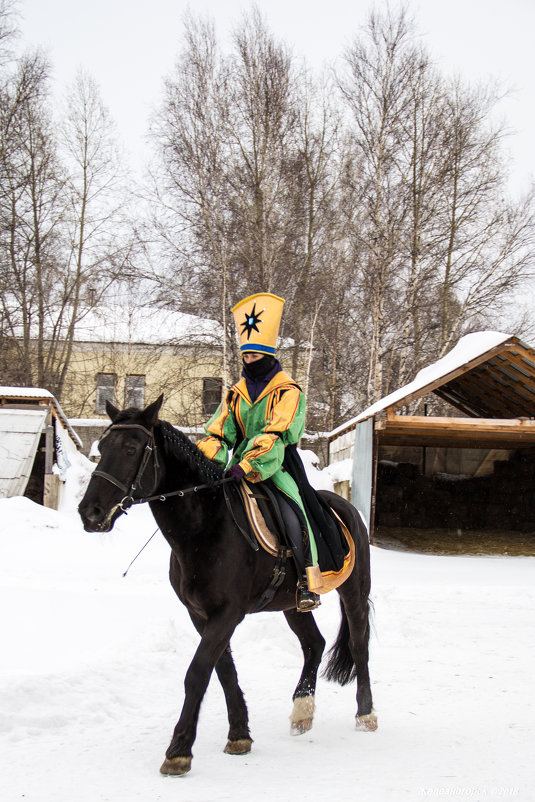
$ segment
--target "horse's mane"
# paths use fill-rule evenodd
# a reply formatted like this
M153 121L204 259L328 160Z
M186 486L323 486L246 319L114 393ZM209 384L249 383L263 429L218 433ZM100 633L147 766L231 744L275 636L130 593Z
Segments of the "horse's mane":
M222 478L224 472L224 468L205 456L197 446L181 431L168 422L161 420L157 423L163 439L164 451L166 455L174 457L181 461L186 461L190 468L198 473L208 481L216 481Z
M208 482L215 482L222 478L224 470L219 464L206 457L194 443L181 431L165 420L159 420L155 428L159 429L163 442L164 454L180 461L185 461L188 466ZM139 422L140 409L130 407L121 411L109 426L120 423Z

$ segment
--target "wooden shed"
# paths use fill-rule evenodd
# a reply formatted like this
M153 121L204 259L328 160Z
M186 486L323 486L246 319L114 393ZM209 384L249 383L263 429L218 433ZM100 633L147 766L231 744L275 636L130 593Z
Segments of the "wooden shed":
M0 387L0 498L7 498L19 495L24 495L37 502L49 507L57 507L59 478L68 463L64 437L69 438L77 449L82 449L82 442L71 426L55 397L47 390L40 388L12 387Z
M353 462L350 497L367 521L371 540L376 526L387 527L444 528L459 531L505 529L535 533L535 350L517 337L499 332L479 332L463 337L452 351L439 361L422 370L413 381L377 402L329 435L330 462L351 458ZM451 416L439 416L400 414L408 405L430 394L436 394L453 408Z

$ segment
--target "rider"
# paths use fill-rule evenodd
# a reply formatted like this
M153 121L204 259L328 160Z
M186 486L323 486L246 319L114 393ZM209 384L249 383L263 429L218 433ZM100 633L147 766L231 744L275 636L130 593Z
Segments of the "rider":
M316 543L300 490L306 483L307 493L311 490L295 446L304 432L305 416L305 396L292 378L283 371L276 357L276 344L284 300L270 293L259 293L243 299L232 309L238 333L243 361L242 379L228 390L217 411L205 426L207 436L196 444L205 455L227 467L227 475L239 482L244 478L251 483L270 480L278 490L279 504L284 522L293 520L287 515L289 505L298 515L301 521L295 538L295 524L289 535L300 574L296 598L297 609L304 612L319 606L319 596L309 589L309 581L319 570Z

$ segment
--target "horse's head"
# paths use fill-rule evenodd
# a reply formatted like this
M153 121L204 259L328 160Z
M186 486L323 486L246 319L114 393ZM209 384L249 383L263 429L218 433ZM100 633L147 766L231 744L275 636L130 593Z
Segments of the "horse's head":
M158 458L155 450L154 429L163 399L163 394L156 401L142 410L131 408L121 411L108 402L105 407L112 422L99 440L100 461L92 476L84 496L78 508L86 531L109 532L118 516L128 508L134 499L148 496L154 492L159 480Z

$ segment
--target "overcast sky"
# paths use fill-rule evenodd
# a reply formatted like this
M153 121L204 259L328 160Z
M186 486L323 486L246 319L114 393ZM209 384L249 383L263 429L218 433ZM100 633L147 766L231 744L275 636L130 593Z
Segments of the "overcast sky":
M60 95L79 67L85 68L99 83L103 99L116 123L134 166L139 166L146 152L144 142L150 111L160 97L163 77L171 70L180 46L183 13L189 4L181 0L20 0L22 40L26 45L41 45L47 50L54 69L56 90ZM535 175L535 73L534 66L535 0L416 0L408 4L430 53L445 73L457 73L472 82L496 78L511 91L510 97L502 102L500 111L514 133L508 143L513 158L512 187L515 192L527 188L529 179ZM365 22L371 5L367 0L261 0L256 4L263 10L269 26L276 36L284 39L297 56L302 56L313 66L334 62ZM189 5L195 12L207 12L213 16L223 41L249 4L246 0L196 0ZM380 0L375 7L385 7L386 3Z

